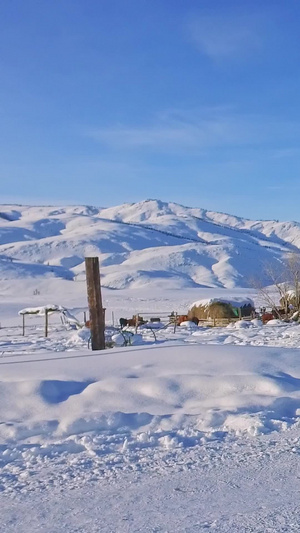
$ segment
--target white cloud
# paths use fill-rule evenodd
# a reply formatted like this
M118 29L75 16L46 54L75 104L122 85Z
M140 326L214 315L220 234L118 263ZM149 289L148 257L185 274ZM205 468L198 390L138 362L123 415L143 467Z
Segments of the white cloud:
M215 60L221 59L240 58L252 52L256 52L260 48L262 41L262 35L260 29L262 20L254 14L246 14L238 12L219 14L214 13L201 16L198 15L188 22L187 28L189 39L195 44L199 51Z
M261 146L265 143L283 143L287 145L300 135L300 124L257 115L238 114L229 108L217 108L208 110L186 111L174 111L166 113L157 119L155 123L147 125L120 125L102 128L89 129L84 133L89 137L105 146L118 150L143 150L174 153L182 153L206 151L212 148L251 146Z
M295 157L299 158L300 152L300 148L296 147L297 148L293 147L285 148L283 147L272 152L270 157L273 159L278 159L291 158Z
M215 116L209 116L205 113L199 113L191 119L190 113L184 113L180 115L177 113L166 114L163 118L157 120L156 123L145 126L126 126L120 125L112 127L89 130L88 135L94 139L104 144L117 147L132 148L153 148L161 150L180 149L203 149L213 145L220 145L227 144L231 142L238 142L240 135L239 127L237 123L229 117Z

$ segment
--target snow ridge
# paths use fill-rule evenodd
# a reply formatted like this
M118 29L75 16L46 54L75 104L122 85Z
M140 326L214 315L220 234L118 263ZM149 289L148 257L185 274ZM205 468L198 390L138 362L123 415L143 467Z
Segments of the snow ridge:
M298 251L300 246L300 224L295 222L253 221L233 216L156 200L148 200L141 202L106 208L99 208L91 206L68 206L64 207L42 206L2 206L0 210L0 280L13 279L56 277L72 280L84 279L84 256L100 255L103 285L113 289L152 287L163 286L168 288L209 287L230 288L251 286L250 278L262 273L262 265L282 262L289 252ZM266 283L270 280L262 279Z

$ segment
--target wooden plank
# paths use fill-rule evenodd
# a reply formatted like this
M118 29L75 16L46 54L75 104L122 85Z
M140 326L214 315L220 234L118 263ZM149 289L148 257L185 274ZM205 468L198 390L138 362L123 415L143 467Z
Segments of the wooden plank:
M87 291L89 311L89 318L91 334L91 344L92 350L100 350L105 349L105 317L104 315L105 311L102 305L102 300L100 280L100 276L99 261L98 257L86 257L85 259Z

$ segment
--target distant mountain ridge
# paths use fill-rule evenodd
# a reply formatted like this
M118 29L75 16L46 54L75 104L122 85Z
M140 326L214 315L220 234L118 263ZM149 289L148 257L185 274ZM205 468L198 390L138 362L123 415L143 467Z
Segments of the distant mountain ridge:
M28 206L0 205L0 279L9 279L48 276L56 276L68 279L82 279L84 275L84 256L100 255L102 284L114 289L162 286L169 288L200 287L246 287L250 285L250 280L262 274L263 265L284 260L288 252L300 252L300 224L296 222L254 221L231 215L154 200L145 201L106 208L99 208L91 206Z

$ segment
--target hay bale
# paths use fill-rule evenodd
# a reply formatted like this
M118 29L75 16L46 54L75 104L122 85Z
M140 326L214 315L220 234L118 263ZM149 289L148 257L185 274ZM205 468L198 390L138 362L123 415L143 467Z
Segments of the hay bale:
M213 302L208 305L202 305L194 306L189 310L188 315L188 320L192 320L196 318L200 320L223 318L234 318L237 316L234 311L233 307L229 303L221 302Z
M188 314L188 320L193 320L195 317L200 320L215 319L230 319L246 317L252 315L254 311L254 303L248 298L244 299L236 297L229 299L216 299L216 298L204 300L200 300L191 305Z

